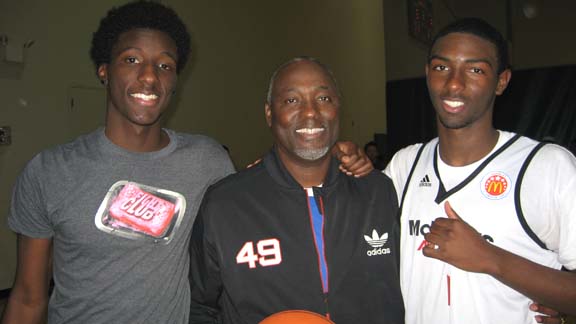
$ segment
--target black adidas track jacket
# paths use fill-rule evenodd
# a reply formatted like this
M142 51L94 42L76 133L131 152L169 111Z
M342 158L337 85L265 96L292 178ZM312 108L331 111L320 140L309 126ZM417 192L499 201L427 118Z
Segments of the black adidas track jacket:
M328 285L323 292L318 247L315 242L307 192L292 178L273 149L259 165L225 178L208 189L196 220L191 241L191 306L190 323L256 324L269 315L283 310L303 309L326 315L337 324L403 323L404 311L399 282L398 262L399 256L399 235L397 217L397 198L391 179L376 171L363 178L350 177L338 171L338 162L334 159L322 187L313 188L316 201L324 212L321 239L323 243Z

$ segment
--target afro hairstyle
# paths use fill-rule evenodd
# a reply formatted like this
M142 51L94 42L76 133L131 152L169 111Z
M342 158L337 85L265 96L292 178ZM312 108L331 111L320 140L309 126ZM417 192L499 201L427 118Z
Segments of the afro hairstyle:
M176 44L178 57L177 68L178 73L184 68L189 56L191 46L190 36L185 25L173 9L156 2L140 0L142 1L134 1L121 6L110 9L105 17L101 20L97 31L93 33L90 56L97 70L100 65L110 63L111 59L111 52L119 37L123 33L133 29L142 28L156 30L164 32L172 38Z

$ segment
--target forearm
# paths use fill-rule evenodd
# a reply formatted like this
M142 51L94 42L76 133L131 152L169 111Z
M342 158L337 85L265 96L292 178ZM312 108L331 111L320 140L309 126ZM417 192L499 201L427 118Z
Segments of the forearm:
M18 235L17 243L18 249L18 257L16 277L5 311L2 324L10 324L45 323L46 321L48 298L48 292L51 270L51 253L52 239L39 239Z
M576 273L572 272L567 272L546 267L523 258L502 249L495 247L494 251L495 255L493 265L488 271L488 273L506 285L514 289L535 301L546 305L560 312L572 315L576 315Z
M47 307L48 300L47 297L43 298L25 298L16 291L13 291L8 301L1 323L4 324L35 324L46 323Z

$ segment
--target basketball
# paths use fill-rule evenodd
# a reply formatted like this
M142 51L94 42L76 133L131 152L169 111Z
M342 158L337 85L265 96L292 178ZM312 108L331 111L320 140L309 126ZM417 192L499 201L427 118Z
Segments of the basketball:
M335 324L324 316L313 312L302 310L288 310L273 314L263 320L258 324Z

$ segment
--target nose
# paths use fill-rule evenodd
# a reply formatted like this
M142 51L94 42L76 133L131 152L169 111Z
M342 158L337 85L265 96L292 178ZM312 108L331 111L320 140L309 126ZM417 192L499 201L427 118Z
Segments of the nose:
M310 118L314 118L319 113L318 109L318 105L314 98L310 98L306 100L305 101L303 105L302 112L306 117Z
M154 84L158 79L157 71L156 67L152 64L143 64L140 70L139 75L139 81L146 84Z
M447 80L447 87L453 92L457 92L461 90L465 87L465 77L462 72L458 71L453 71L453 72L449 74L449 76Z

